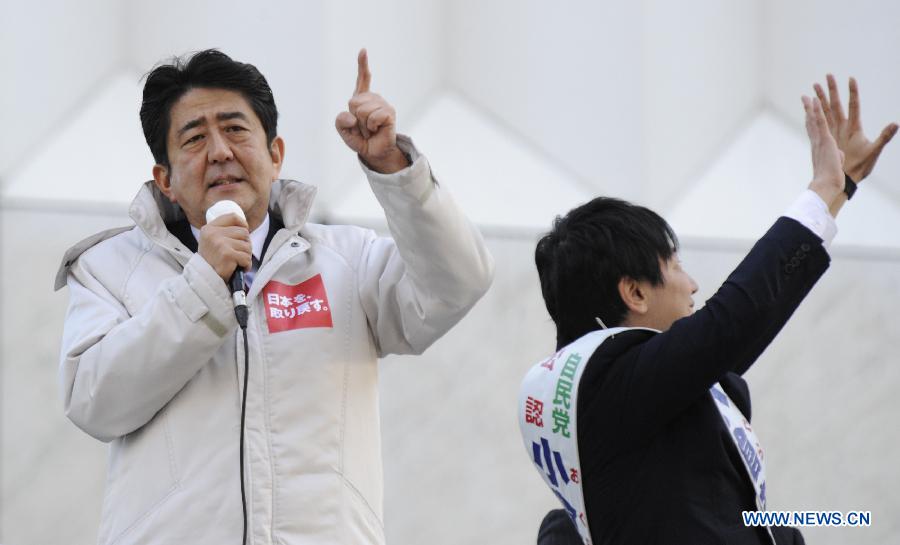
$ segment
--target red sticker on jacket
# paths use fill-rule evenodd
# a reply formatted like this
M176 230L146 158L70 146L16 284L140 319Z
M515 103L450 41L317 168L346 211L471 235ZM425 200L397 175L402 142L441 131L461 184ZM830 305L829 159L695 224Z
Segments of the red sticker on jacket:
M263 294L269 331L273 333L303 328L318 327L333 327L331 314L326 292L321 275L317 275L297 285L289 285L274 281L269 281L263 290Z

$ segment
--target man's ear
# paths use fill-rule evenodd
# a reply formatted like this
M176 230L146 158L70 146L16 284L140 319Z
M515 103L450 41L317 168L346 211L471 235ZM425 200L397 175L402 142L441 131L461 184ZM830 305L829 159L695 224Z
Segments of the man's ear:
M647 297L648 293L644 282L639 281L626 277L622 277L619 282L618 287L619 294L622 300L630 312L637 315L643 315L647 313L649 309L649 303Z
M165 166L159 164L155 164L152 170L153 177L156 185L161 192L172 202L177 202L171 188L171 183L168 170Z
M276 180L279 176L281 167L283 163L285 151L285 143L282 137L276 135L270 147L270 155L273 163L275 178Z

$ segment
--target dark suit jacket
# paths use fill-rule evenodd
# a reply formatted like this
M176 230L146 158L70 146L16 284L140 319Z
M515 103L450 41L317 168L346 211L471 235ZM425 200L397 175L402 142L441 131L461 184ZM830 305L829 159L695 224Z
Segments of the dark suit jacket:
M740 511L756 509L755 494L740 457L708 390L717 381L749 420L751 415L749 390L740 375L747 370L777 334L830 263L820 238L794 220L783 217L762 237L712 298L692 316L677 321L665 332L630 331L606 340L591 357L580 382L577 410L578 439L587 516L595 545L665 544L669 545L769 544L764 528L744 527ZM775 529L778 544L803 543L798 531L790 528Z

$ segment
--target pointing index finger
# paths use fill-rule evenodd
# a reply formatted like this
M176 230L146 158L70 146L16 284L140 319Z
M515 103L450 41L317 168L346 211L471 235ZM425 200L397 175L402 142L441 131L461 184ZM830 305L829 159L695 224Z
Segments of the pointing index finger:
M358 95L369 91L371 79L371 73L369 69L368 62L367 52L365 48L360 50L358 57L358 73L354 95Z

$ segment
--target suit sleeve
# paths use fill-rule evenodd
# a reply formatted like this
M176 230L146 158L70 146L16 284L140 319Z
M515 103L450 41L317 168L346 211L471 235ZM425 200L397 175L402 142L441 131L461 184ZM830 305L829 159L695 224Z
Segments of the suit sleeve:
M94 275L86 254L69 269L67 284L70 290L70 300L64 327L59 374L66 415L73 423L92 436L102 441L108 441L136 430L149 421L210 359L227 338L232 338L236 323L225 286L210 266L198 254L191 257L182 274L162 281L154 295L137 313L131 316L117 295Z
M758 357L784 325L829 265L829 258L818 237L793 219L781 217L757 243L704 307L689 317L676 321L670 329L654 336L634 349L637 353L632 365L618 367L615 372L620 374L616 383L625 386L621 394L629 408L626 412L634 425L655 427L676 416L729 372L743 373Z
M838 230L834 219L830 214L828 207L812 190L806 189L789 208L785 215L803 225L820 239L822 245L827 251ZM784 324L773 320L758 338L748 346L745 353L737 357L733 371L739 374L743 374L774 338ZM780 299L782 310L786 310L789 316L793 309L797 307L808 292L800 290L790 292ZM808 257L808 252L813 244L801 243L794 256L785 266L787 271L799 267L800 262Z
M458 322L489 288L493 274L493 261L478 230L463 214L447 191L436 182L426 158L418 153L407 137L398 134L398 146L412 158L412 164L401 172L391 175L383 175L364 168L374 193L384 210L392 238L370 236L363 249L359 271L360 296L372 331L379 355L420 353Z

